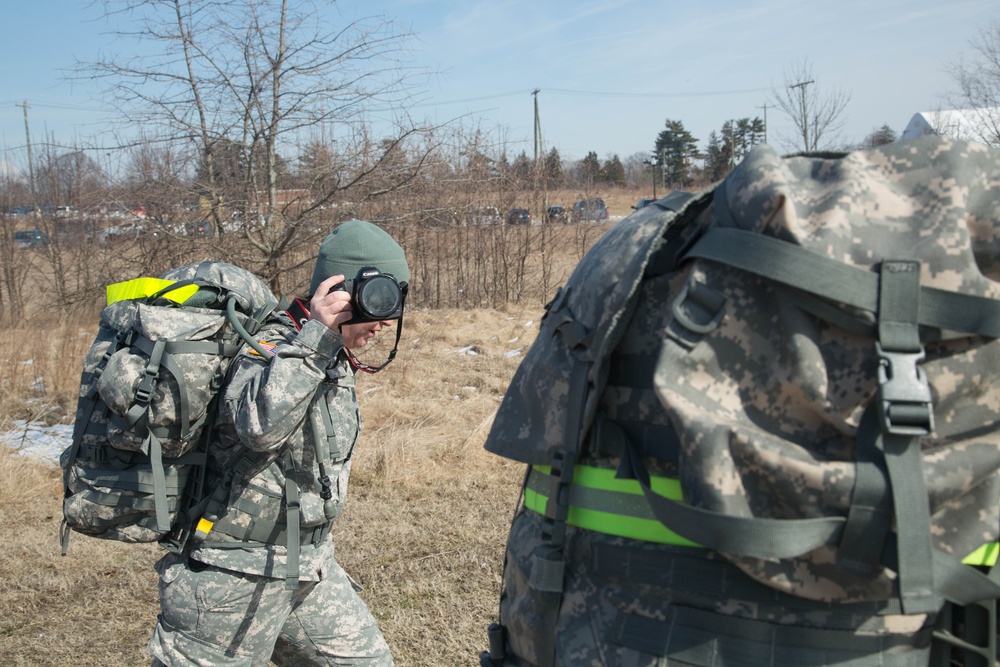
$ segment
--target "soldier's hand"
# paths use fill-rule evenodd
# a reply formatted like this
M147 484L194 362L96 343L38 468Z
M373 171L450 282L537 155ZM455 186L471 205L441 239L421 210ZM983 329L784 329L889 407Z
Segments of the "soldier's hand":
M340 325L350 320L352 316L352 312L349 293L341 289L334 289L334 287L344 282L345 278L343 275L333 275L320 283L310 302L310 318L319 321L329 328L338 331Z

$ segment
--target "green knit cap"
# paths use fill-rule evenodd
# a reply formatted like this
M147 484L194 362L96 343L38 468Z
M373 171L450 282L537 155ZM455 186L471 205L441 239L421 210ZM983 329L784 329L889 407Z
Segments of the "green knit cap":
M409 270L402 249L388 233L369 222L358 220L351 220L336 227L324 240L321 244L310 286L310 295L315 293L320 283L332 275L342 274L347 279L354 279L361 268L368 266L373 266L383 273L390 274L400 283L409 281Z

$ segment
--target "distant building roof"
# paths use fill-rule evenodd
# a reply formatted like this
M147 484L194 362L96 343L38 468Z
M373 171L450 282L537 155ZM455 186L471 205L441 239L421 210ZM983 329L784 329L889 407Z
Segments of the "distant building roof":
M927 135L937 135L984 143L991 145L1000 145L1000 108L982 108L980 109L958 109L916 113L899 137L900 141Z

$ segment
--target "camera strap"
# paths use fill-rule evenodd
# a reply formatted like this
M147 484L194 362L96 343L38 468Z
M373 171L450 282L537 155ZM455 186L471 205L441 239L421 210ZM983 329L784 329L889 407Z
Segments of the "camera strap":
M397 353L403 324L402 316L397 321L395 342L393 348L390 352L386 361L380 365L376 367L367 364L357 359L353 352L345 347L350 364L354 368L370 374L375 374L387 366L395 357Z
M385 362L378 366L372 366L361 361L348 349L344 348L347 353L348 359L353 368L371 374L377 373L394 360L397 353L403 324L402 315L397 322L394 346ZM297 330L301 330L302 326L309 318L309 311L306 305L300 299L295 298L287 309L286 312L293 322ZM403 293L404 307L406 291L404 288Z

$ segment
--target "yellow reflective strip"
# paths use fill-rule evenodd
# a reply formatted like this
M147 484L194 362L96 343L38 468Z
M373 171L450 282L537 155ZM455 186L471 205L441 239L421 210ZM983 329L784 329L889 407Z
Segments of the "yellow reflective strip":
M196 538L203 541L214 526L215 523L203 517L198 520L195 530Z
M571 506L566 520L569 525L606 534L657 543L696 547L701 546L669 530L657 520L631 517ZM642 490L637 481L616 479L614 470L581 465L574 470L574 484L594 488L642 496ZM672 499L681 499L679 480L652 476L650 486L659 494ZM538 513L544 514L548 497L526 488L525 493L525 506ZM550 466L534 466L538 471L550 474Z
M106 289L107 301L108 306L119 301L144 298L153 295L174 284L176 281L145 277L108 285ZM163 294L164 297L177 303L183 303L189 298L196 293L198 289L197 285L187 285Z
M994 542L982 545L967 556L961 561L965 564L970 565L977 565L992 566L997 563L998 554L1000 554L1000 544Z

